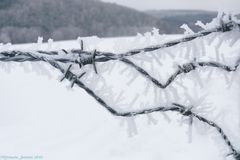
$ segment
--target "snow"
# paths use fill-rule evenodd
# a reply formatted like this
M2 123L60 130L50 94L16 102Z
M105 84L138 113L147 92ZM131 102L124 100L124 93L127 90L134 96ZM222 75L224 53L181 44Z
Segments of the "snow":
M0 160L2 160L1 156L43 156L38 159L51 160L63 160L67 159L76 160L82 159L89 160L160 160L174 160L178 159L187 160L232 160L231 156L225 156L230 152L218 133L213 129L193 118L193 124L189 127L189 118L182 124L182 116L176 113L169 112L165 113L154 113L133 118L123 118L115 117L109 113L91 97L81 89L76 87L69 89L70 83L64 80L61 84L58 80L61 75L58 71L43 63L31 63L27 62L21 65L12 63L5 64L1 63L0 72L0 95L1 99L0 112ZM159 89L134 70L121 62L109 62L96 65L100 75L96 75L91 66L85 66L81 69L73 68L74 72L81 73L87 71L86 75L82 77L82 81L104 98L114 108L123 111L162 105L174 101L182 104L197 105L193 110L199 114L219 124L230 138L235 147L240 151L240 99L239 70L232 79L231 86L228 88L224 76L229 73L216 69L200 69L177 78L174 83L164 90ZM163 36L156 35L157 30L137 37L110 38L104 39L96 37L81 37L74 41L50 42L41 44L42 39L38 39L38 44L31 44L4 46L0 50L11 49L20 49L24 50L36 48L45 50L52 49L65 49L80 48L79 41L84 40L84 49L89 50L97 49L102 51L123 52L129 50L159 43L171 39L181 37L181 35ZM128 59L141 66L160 82L164 82L177 68L176 63L180 65L194 59L190 56L181 55L187 50L189 55L198 49L189 49L188 47L191 42L186 42L183 46L176 46L166 49L153 52L153 56L143 53ZM221 61L220 55L216 54L215 46L220 45L217 49L219 53L224 54L224 62L232 66L235 62L234 57L239 56L239 41L228 36L224 36L230 32L222 34L226 39L219 44L216 34L207 36L205 41L209 41L204 50L200 51L198 58L202 60L216 60ZM202 38L193 42L195 44L205 44ZM5 71L4 67L13 69L10 73ZM230 41L231 48L228 43L224 41ZM206 51L208 53L200 53Z

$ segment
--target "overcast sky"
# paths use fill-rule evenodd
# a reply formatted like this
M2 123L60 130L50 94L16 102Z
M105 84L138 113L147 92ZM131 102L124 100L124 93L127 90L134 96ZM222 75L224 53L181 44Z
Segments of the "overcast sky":
M225 10L229 11L240 12L240 0L103 0L101 1L112 2L123 5L140 10L157 9L193 9L212 10Z

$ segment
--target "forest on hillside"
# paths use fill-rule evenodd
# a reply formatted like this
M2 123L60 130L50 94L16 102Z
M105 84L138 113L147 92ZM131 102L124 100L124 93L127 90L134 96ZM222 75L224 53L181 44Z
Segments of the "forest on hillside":
M159 28L161 33L170 34L182 33L182 30L178 27L183 23L190 24L191 27L194 21L200 19L204 22L208 22L214 17L214 13L210 13L202 11L197 12L197 14L192 14L192 12L181 11L152 11L142 12L112 3L108 3L97 0L0 0L0 43L5 43L9 42L14 43L21 43L36 42L38 36L43 36L45 41L50 38L57 40L66 40L75 39L79 36L83 37L88 36L96 35L100 37L108 37L131 36L149 31L154 27ZM193 29L198 29L193 27Z

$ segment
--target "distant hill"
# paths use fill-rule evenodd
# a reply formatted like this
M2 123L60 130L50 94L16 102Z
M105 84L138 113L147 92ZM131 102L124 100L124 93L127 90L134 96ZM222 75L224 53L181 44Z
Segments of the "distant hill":
M184 33L179 27L184 23L189 24L189 26L195 30L200 30L194 24L197 20L201 20L204 22L209 22L212 18L216 17L216 12L188 10L166 10L142 12L112 3L108 3L97 0L0 0L0 43L12 42L13 43L21 43L36 42L38 36L43 36L45 40L52 38L55 40L64 40L75 39L79 36L87 36L96 35L100 37L130 36L149 31L154 27L160 28L160 32L168 34L173 33Z
M217 12L208 11L196 10L148 10L150 11L146 11L146 13L157 18L163 23L168 25L168 28L167 33L183 33L182 29L178 28L183 24L188 24L190 28L194 30L195 31L199 31L200 29L199 27L195 26L196 21L199 20L200 20L205 23L210 22L213 18L217 17Z
M45 40L51 37L55 40L61 40L74 39L78 36L84 36L97 35L101 37L123 36L136 35L137 32L145 32L150 30L154 27L161 27L165 31L167 27L157 18L142 12L136 10L110 3L106 3L95 0L0 0L0 42L24 43L36 41L38 36L43 36Z

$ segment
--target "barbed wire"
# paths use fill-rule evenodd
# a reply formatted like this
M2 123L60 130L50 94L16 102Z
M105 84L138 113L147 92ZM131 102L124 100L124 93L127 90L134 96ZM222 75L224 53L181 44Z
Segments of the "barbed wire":
M151 113L156 112L165 112L170 111L179 113L184 116L197 119L202 122L216 129L216 130L221 136L224 141L231 151L231 155L237 160L240 160L240 152L236 150L232 143L224 132L221 127L212 121L205 118L195 113L187 106L179 104L173 103L168 106L157 107L135 111L125 112L120 112L116 110L109 105L100 97L92 90L85 85L80 79L87 73L85 72L79 75L77 75L71 71L72 65L77 64L80 68L86 65L93 65L93 68L96 74L98 74L96 63L101 63L113 60L118 60L124 63L138 71L142 75L153 83L158 87L164 89L168 86L181 74L185 74L195 70L200 67L214 67L228 72L232 72L237 71L240 64L240 58L237 59L235 65L231 66L217 62L211 61L198 61L195 59L192 61L178 66L178 69L169 77L165 83L160 82L149 74L149 73L139 66L138 66L127 58L140 53L147 52L151 52L163 48L171 47L181 43L191 41L199 37L205 36L215 32L227 32L232 30L236 27L240 27L240 25L232 21L228 23L222 23L221 26L209 30L205 30L195 34L191 35L159 45L152 46L141 49L132 50L125 53L121 53L117 54L108 52L102 52L95 50L92 52L83 50L83 41L81 41L81 50L72 50L68 51L64 50L56 51L6 51L0 52L0 61L5 62L27 62L25 61L34 62L42 61L48 63L52 66L60 71L63 75L61 82L65 79L69 80L72 88L76 85L84 90L113 115L123 117L132 117ZM63 68L62 64L69 64L67 69Z
M132 50L129 51L124 53L117 53L119 54L108 52L104 52L93 50L95 51L87 51L83 50L83 41L81 44L81 49L73 49L69 51L64 50L64 49L60 51L34 51L34 55L33 52L16 51L8 51L0 52L1 58L6 58L10 61L18 61L19 58L23 61L45 61L40 57L50 57L56 61L63 63L75 63L80 65L81 66L92 64L95 62L106 62L112 60L119 60L141 53L151 52L157 50L174 46L179 44L182 43L191 41L197 38L203 37L215 32L227 32L232 30L237 27L240 28L240 24L237 23L233 21L231 21L227 23L223 23L218 27L212 29L206 30L201 31L201 32L190 35L185 36L185 37L170 41L167 42L159 45L151 46L145 48ZM65 53L67 54L61 57L59 54L61 51ZM74 55L79 55L77 56L72 56Z
M77 75L76 75L70 71L71 67L71 64L66 71L57 63L55 62L49 62L50 64L61 71L64 75L63 79L67 79L78 86L83 89L90 95L106 109L113 115L121 117L134 117L136 116L148 114L156 112L165 112L169 111L176 112L180 113L181 115L193 118L193 117L206 124L216 129L216 131L220 134L224 141L231 151L231 153L227 155L233 155L233 156L236 160L240 160L240 154L235 148L221 127L212 121L205 118L195 113L190 110L195 107L193 106L190 107L175 103L173 103L169 106L164 106L146 109L138 110L139 111L120 112L116 110L110 106L100 97L92 90L89 88L83 83L80 80ZM82 73L79 77L81 77L86 73Z
M240 59L239 57L233 66L226 65L218 62L212 61L199 61L198 63L197 59L195 59L191 62L186 63L178 66L177 70L171 75L169 77L166 81L165 83L162 83L155 78L151 76L148 72L141 67L138 66L127 58L122 58L118 60L128 65L136 70L147 79L148 79L154 84L159 87L163 89L167 88L179 75L184 74L190 73L190 72L202 67L209 67L216 68L229 72L236 72L240 64ZM36 54L28 52L15 51L12 51L8 52L1 52L0 55L0 61L5 62L18 62L33 61L31 62L40 61L48 62L50 61L54 61L63 63L67 61L69 62L70 61L74 62L74 60L70 60L66 58L53 58L44 56L40 56ZM95 73L98 73L97 68L95 62L93 63ZM85 61L89 60L90 62L90 59L86 59ZM91 60L92 62L92 57Z

